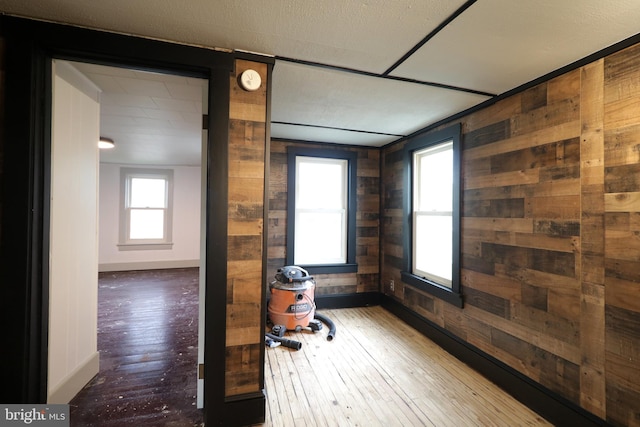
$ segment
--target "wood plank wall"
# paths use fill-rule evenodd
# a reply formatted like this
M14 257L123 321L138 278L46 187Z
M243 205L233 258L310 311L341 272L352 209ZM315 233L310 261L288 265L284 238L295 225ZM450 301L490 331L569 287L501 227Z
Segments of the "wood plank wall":
M402 144L397 144L382 151L381 277L384 292L412 310L613 425L640 426L640 46L635 46L536 86L463 118L461 279L465 305L463 310L402 283ZM395 280L395 291L390 291L389 280Z
M605 359L606 412L608 418L621 425L640 425L640 44L605 58L604 70L604 199L605 237L604 241Z
M335 150L347 150L357 152L357 177L356 260L358 267L357 273L332 274L320 274L314 275L316 282L316 295L350 294L379 291L379 253L380 169L379 165L380 153L378 149L368 148L335 146ZM277 269L285 265L286 250L287 178L287 150L288 146L318 147L314 144L272 140L270 156L269 209L268 240L268 282L272 281ZM321 144L320 148L327 148Z
M226 397L262 391L261 374L263 369L261 357L263 312L262 292L263 274L263 225L265 174L265 163L268 146L266 136L267 104L267 64L237 60L235 73L230 76L229 149L227 281L227 307L225 389ZM239 88L237 78L245 69L254 69L261 75L262 87L252 93Z

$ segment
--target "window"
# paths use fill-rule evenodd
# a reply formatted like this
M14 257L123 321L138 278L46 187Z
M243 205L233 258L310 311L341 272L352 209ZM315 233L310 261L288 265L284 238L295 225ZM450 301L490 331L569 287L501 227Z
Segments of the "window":
M406 176L406 187L404 202L406 219L404 238L405 269L402 273L402 280L409 284L456 305L462 306L462 297L460 293L459 253L460 245L460 124L440 131L420 137L406 145L404 149Z
M358 271L355 259L356 165L356 153L349 152L292 147L289 151L288 172L288 211L287 234L287 265L301 265L312 274L352 272Z
M172 244L171 240L173 170L121 168L121 195L120 250L159 249L171 249Z

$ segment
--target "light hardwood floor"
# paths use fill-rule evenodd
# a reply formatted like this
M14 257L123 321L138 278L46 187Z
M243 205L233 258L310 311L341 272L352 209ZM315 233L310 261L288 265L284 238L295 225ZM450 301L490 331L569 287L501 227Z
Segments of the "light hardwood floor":
M266 422L261 426L387 426L547 426L551 424L409 326L381 307L360 308L319 311L332 319L338 328L334 341L326 341L327 327L314 334L309 332L287 333L287 337L303 342L302 350L297 351L282 347L266 348L265 383L267 398Z

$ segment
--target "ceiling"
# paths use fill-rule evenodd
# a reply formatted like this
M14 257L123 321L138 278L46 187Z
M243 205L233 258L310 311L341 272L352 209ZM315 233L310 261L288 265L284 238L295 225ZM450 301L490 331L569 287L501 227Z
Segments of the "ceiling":
M273 79L271 135L276 138L370 146L383 146L639 33L640 2L636 0L403 0L274 0L267 2L243 0L191 0L185 3L172 0L103 0L94 3L83 0L0 0L0 12L200 46L255 52L276 57ZM116 76L94 69L93 75L103 74L96 83L103 88L104 130L126 129L121 136L112 136L120 147L133 142L132 133L148 140L162 139L175 148L174 132L184 138L177 128L199 120L185 103L197 107L199 82L180 78L158 84L158 76L115 69ZM190 139L179 143L200 145L200 132L192 129ZM154 145L158 158L162 147Z
M108 150L101 150L100 161L104 163L112 163L138 165L201 165L202 127L203 105L206 105L207 81L201 79L74 62L68 62L101 89L100 98L100 135L114 140L115 148Z

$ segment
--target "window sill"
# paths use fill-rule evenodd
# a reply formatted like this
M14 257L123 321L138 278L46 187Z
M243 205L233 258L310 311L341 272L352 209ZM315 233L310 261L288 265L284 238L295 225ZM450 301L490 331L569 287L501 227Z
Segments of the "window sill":
M358 268L357 264L328 264L324 265L300 265L301 268L303 268L311 274L327 274L350 273L357 272Z
M463 307L463 298L461 293L453 291L453 290L421 277L403 271L401 274L402 281L407 284L441 299L448 303L461 308Z
M173 243L128 243L124 244L117 244L119 251L129 251L150 250L168 250L172 249Z

